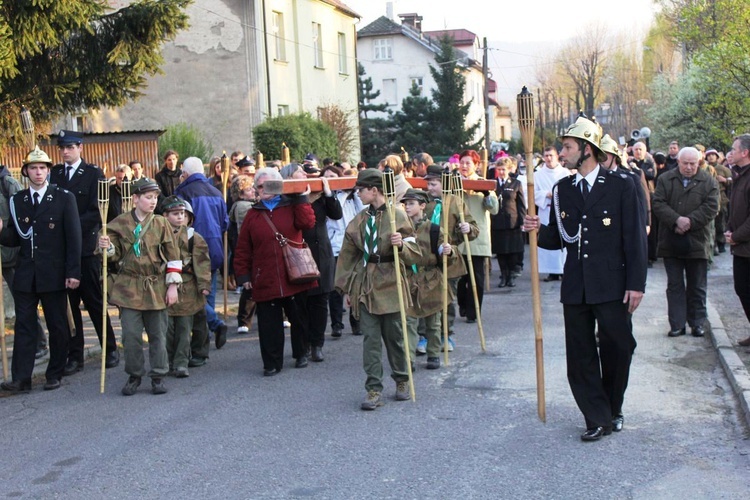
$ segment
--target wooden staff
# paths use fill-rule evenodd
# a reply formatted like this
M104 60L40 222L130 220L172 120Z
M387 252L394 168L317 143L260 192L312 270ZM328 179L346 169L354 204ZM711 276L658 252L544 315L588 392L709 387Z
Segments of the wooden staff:
M444 362L447 367L449 364L449 324L448 311L450 303L448 290L449 286L448 277L448 255L443 255L442 269L443 273L442 280L442 295L443 307L442 314ZM445 240L450 242L449 221L449 213L451 197L451 175L450 171L447 167L443 172L441 177L442 185L442 198L441 219Z
M225 322L228 318L228 231L223 232L223 248L224 252L223 271L223 314ZM227 189L231 170L230 161L225 152L224 151L221 160L222 197L226 201Z
M532 298L533 304L533 316L535 336L536 370L537 386L538 416L542 422L546 422L545 387L543 349L542 319L537 248L537 236L538 230L532 230L529 235ZM517 106L519 126L525 151L526 158L527 192L531 200L528 204L528 215L532 217L536 215L536 208L533 202L534 190L533 146L535 122L533 94L524 86L521 93L517 95Z
M468 265L468 272L471 281L474 304L481 349L486 353L486 346L477 288L473 265L470 245L467 234L462 233L465 247ZM463 200L464 194L462 178L457 168L453 173L453 181L452 188L453 194L459 202L459 206L463 208ZM463 210L459 210L461 224L465 223L465 218Z
M281 155L281 157L282 165L286 165L291 163L291 158L290 151L285 142L282 142Z
M107 294L108 296L107 283L108 257L106 251L102 253L102 298L103 296L102 305L102 349L101 364L100 387L100 393L103 394L105 390L106 366L107 340ZM98 204L100 216L102 224L102 234L107 235L107 218L109 203L109 182L105 179L98 180Z
M481 177L486 178L487 176L489 162L488 157L488 152L486 148L482 147L479 151L481 160L480 166L481 170ZM485 292L489 292L491 287L490 283L491 279L490 273L491 269L491 261L490 257L485 257L484 262L483 270L485 277Z
M402 287L402 279L398 246L393 248L397 287L403 339L412 402L416 400L415 391L411 366L411 361L405 303ZM383 172L383 192L386 199L386 207L389 217L392 235L397 232L395 208L395 184L393 171L390 167L386 167Z

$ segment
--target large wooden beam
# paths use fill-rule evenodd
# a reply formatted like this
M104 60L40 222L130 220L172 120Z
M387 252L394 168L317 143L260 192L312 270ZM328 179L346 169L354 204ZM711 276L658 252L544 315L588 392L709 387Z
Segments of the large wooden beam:
M277 181L266 180L264 184L267 193L280 194L296 194L303 193L309 184L311 192L318 192L323 191L322 181L318 178L310 178L308 179L295 179L285 180L280 183ZM465 191L490 191L495 189L496 185L494 180L463 180L463 186ZM342 190L351 189L355 186L357 177L353 176L347 177L336 177L328 178L329 185L332 190ZM417 188L426 189L427 183L425 179L421 178L406 178L412 187Z

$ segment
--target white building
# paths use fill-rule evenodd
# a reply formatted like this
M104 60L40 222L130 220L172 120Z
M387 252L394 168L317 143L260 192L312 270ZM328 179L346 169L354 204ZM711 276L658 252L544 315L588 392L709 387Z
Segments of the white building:
M418 86L426 97L431 97L431 91L436 88L436 84L430 73L430 65L435 66L435 56L440 51L438 39L444 34L452 36L458 53L458 64L466 80L464 103L472 102L466 122L467 127L478 122L482 123L475 139L483 138L485 132L484 79L481 63L479 59L480 49L478 37L467 30L447 30L439 32L422 32L421 27L421 17L416 14L401 14L401 24L383 16L358 31L357 36L358 61L365 67L366 76L372 79L374 92L378 90L382 93L372 104L386 103L392 112L400 111L402 100L408 96L413 83Z

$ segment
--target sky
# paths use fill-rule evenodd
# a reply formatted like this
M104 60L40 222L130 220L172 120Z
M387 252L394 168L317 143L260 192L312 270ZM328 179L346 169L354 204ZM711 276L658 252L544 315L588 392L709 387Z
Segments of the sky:
M656 9L653 0L504 0L498 1L481 0L394 0L393 15L398 22L398 13L416 13L423 17L423 31L463 28L473 32L481 39L487 37L490 50L488 57L490 73L498 85L498 97L501 103L509 104L523 85L531 83L539 62L553 56L562 45L590 23L601 23L614 33L623 33L644 35ZM363 17L356 28L360 29L386 13L386 0L341 0Z

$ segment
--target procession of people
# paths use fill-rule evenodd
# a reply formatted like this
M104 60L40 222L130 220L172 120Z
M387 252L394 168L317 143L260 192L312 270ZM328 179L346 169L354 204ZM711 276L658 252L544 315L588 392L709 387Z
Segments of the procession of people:
M384 345L396 402L415 398L413 375L419 356L426 354L426 369L441 369L440 355L453 351L456 314L477 327L484 342L481 315L486 276L494 256L499 266L499 287L512 294L521 271L526 237L539 240L537 280L560 281L569 384L585 422L584 441L596 441L625 427L625 396L636 340L631 321L644 294L650 258L663 258L669 280L666 292L671 336L706 334L706 274L712 254L728 248L734 253L735 287L749 320L747 245L750 240L747 171L750 160L750 134L739 135L724 167L713 149L708 163L697 146L678 149L674 168L653 161L644 143L635 144L632 159L593 121L581 115L558 139L562 149L547 147L539 164L524 165L537 179L528 197L518 158L502 155L484 167L477 151L469 149L458 153L458 164L438 164L424 151L411 162L405 156L389 155L374 169L327 161L308 153L300 163L258 165L238 151L229 159L212 159L208 173L199 157L180 160L177 152L169 150L154 180L142 175L141 162L134 160L117 168L109 191L109 212L101 215L96 192L105 172L83 160L83 134L61 130L56 139L65 164L55 165L39 147L29 153L20 169L29 186L9 197L10 220L1 226L0 245L21 248L12 287L17 310L11 377L0 386L9 393L29 393L39 342L37 307L40 303L49 335L50 356L44 389L52 391L84 368L81 300L103 345L106 369L119 366L120 350L103 301L119 310L126 376L122 394L132 397L148 375L153 395L168 392L166 377L187 378L190 370L207 364L212 336L217 350L224 347L232 322L218 312L218 282L242 295L235 333L248 334L255 316L264 377L278 376L284 369L285 330L289 328L295 369L324 361L325 331L330 316L331 337L342 337L347 310L352 334L363 336L364 397L360 409L370 411L385 405ZM286 182L318 181L322 189L284 190ZM101 281L103 258L111 269L109 295ZM149 370L145 367L143 333L148 334ZM530 200L538 207L538 215L526 214ZM349 177L344 189L328 184ZM314 270L314 276L298 276L302 268ZM648 248L656 230L656 251ZM408 183L415 172L421 182Z

